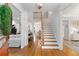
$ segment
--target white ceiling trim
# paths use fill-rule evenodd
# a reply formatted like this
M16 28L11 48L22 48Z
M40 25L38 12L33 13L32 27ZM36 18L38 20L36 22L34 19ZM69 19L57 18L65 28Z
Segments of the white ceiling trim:
M23 8L18 4L20 3L12 3L12 5L14 5L19 11L24 12Z

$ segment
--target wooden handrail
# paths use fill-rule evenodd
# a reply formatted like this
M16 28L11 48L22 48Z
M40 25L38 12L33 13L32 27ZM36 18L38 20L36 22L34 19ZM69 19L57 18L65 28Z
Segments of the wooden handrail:
M42 46L44 43L44 34L43 29L44 31L43 22L43 15L41 11L41 34Z

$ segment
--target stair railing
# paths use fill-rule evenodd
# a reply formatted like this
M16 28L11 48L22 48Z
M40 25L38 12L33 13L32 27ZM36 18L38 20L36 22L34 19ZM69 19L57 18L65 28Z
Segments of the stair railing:
M44 19L42 11L41 13L41 40L42 44L41 42L42 46L44 43L44 29L43 24L44 22L43 21Z

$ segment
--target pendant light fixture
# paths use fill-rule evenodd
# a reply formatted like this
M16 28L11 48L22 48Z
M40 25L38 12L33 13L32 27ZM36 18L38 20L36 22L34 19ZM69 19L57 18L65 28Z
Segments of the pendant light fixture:
M39 11L42 7L42 3L37 3L36 5L38 10L39 8Z

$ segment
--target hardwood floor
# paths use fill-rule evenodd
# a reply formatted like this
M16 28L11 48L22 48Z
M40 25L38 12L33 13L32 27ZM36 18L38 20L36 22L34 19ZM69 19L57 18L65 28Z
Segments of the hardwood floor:
M34 42L36 43L34 43L30 41L27 47L23 48L24 49L16 48L9 48L9 52L8 50L9 54L9 56L79 56L79 53L78 53L71 49L65 46L64 49L65 50L53 50L45 49L41 49L41 45L40 47L41 43L41 40L37 38L38 39Z

